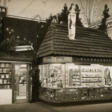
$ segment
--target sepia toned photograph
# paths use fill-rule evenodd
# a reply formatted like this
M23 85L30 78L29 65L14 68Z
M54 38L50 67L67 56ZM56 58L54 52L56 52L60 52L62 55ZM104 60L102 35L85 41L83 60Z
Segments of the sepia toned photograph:
M0 0L0 112L112 112L112 0Z

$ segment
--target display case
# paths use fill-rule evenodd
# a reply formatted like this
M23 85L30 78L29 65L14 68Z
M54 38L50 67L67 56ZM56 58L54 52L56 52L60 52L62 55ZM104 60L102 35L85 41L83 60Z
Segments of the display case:
M12 65L9 63L0 63L0 89L10 89L12 84L11 85L12 80L11 82L12 78L12 73L11 75L12 69Z

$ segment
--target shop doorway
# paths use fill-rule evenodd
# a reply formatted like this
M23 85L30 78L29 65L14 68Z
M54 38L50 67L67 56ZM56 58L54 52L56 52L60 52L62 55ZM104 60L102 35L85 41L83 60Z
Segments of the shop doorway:
M28 73L29 75L28 68L28 64L15 64L15 77L14 75L15 84L13 85L15 85L14 89L15 87L14 92L14 103L17 103L28 102Z

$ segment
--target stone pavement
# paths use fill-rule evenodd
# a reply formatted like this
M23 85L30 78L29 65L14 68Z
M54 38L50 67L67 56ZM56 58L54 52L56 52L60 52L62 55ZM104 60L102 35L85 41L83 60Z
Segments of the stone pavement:
M0 105L0 112L112 112L112 103L108 103L96 104L80 105L75 105L69 106L71 105L67 106L57 106L49 105L45 103L39 102L35 103L28 103L20 104L4 105Z

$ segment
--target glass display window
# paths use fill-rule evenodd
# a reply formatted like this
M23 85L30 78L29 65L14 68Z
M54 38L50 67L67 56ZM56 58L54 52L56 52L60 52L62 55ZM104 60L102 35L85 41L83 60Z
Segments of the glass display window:
M58 88L63 87L64 81L63 82L64 75L64 71L65 73L64 68L64 64L44 64L46 65L41 65L39 66L41 78L40 79L42 83L41 86L43 87L54 88Z
M11 63L7 63L1 62L0 65L0 88L4 89L11 88L12 82L12 72L11 74L12 68L9 67L13 65Z

